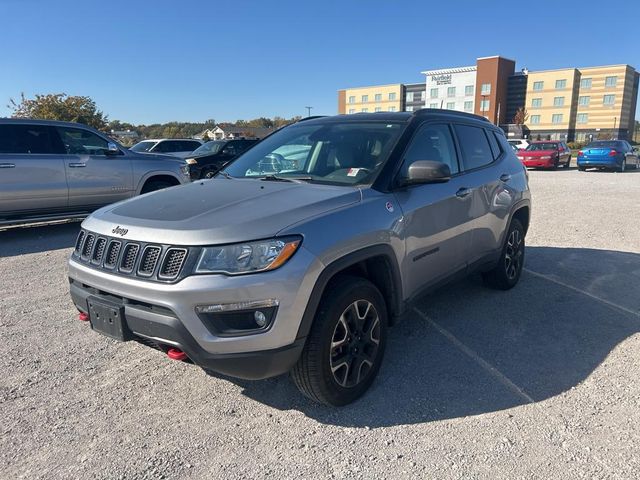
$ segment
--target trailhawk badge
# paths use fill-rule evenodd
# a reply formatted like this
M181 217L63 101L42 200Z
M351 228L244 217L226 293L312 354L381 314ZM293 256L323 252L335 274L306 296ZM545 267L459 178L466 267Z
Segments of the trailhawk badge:
M112 231L113 234L118 234L116 235L124 236L128 233L128 229L122 228L120 226L116 226Z

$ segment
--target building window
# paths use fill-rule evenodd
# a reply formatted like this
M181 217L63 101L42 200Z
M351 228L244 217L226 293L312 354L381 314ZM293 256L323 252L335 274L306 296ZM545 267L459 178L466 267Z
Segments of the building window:
M566 79L562 79L560 80L556 80L555 84L555 88L558 89L565 89L566 87Z
M464 111L467 112L472 112L473 110L473 102L471 101L465 101L464 104Z
M556 106L564 106L564 97L554 97L553 105Z
M617 76L607 76L605 80L605 87L615 87L617 83Z
M396 99L396 93L394 92L390 93L389 92L388 97L389 101L395 101Z
M382 111L381 107L375 107L374 111L376 112L380 112Z
M544 82L542 81L535 81L537 82L533 82L533 89L534 91L538 91L543 90L544 86Z
M456 93L456 87L448 87L447 90L447 96L450 97L455 97Z
M368 108L363 108L362 107L361 112L366 113L368 112Z
M552 117L552 123L554 124L558 124L562 123L563 119L563 114L553 114Z
M396 108L395 106L391 106L389 109L390 112L396 112Z
M362 95L361 100L362 103L364 103L368 102L368 95Z
M446 104L446 108L452 110L456 109L455 108L455 102L449 102Z
M578 100L578 104L581 106L588 106L590 102L590 97L588 96L579 96Z
M590 89L592 85L592 79L590 78L582 78L580 82L580 88L585 89Z
M534 108L538 108L542 106L542 98L533 98L531 103L531 107Z
M430 98L437 98L438 96L438 88L432 88L430 91Z
M349 109L348 113L350 114L354 114L355 113L355 109Z
M490 107L490 101L488 100L481 100L480 105L480 110L483 114L489 111Z
M406 95L406 102L413 102L414 100L414 92L407 92Z
M416 92L414 92L414 101L418 102L422 100L422 92L420 91Z
M474 86L472 85L468 85L466 86L465 87L465 96L470 96L474 95Z
M615 95L604 95L603 100L603 104L606 105L610 105L610 106L615 104Z
M347 103L354 104L356 101L356 97L354 96L350 96L349 98L349 102Z
M530 118L530 123L533 124L539 124L540 122L540 115L531 115Z
M577 114L577 123L580 124L586 124L588 121L588 114L584 113L581 113Z
M381 102L382 100L382 94L375 94L375 98L374 96L375 102Z
M429 108L436 109L438 108L438 103L430 103L429 106Z
M486 83L481 85L481 95L490 95L491 93L491 85L490 83Z

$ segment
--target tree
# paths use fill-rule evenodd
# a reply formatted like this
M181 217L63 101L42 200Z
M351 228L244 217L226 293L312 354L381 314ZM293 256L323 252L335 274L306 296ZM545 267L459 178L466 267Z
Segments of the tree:
M103 131L107 126L108 117L102 111L98 110L95 103L90 97L84 96L69 96L65 93L41 95L35 95L35 99L27 99L22 92L19 103L10 98L8 108L13 110L12 117L17 118L27 118L57 120L76 122L84 124Z
M205 132L202 139L205 143L206 142L210 141L210 138L207 132Z
M529 117L528 113L524 107L520 107L516 112L513 119L512 123L514 124L521 125L525 124Z

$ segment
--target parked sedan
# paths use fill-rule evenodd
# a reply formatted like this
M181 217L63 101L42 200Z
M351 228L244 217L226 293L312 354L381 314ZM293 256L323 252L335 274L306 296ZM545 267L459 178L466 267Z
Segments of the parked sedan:
M256 139L232 139L228 140L216 140L207 142L195 150L185 159L189 167L192 180L207 178L211 178L222 168L232 160L259 141Z
M589 144L579 151L577 159L578 170L583 171L587 168L595 167L599 169L611 169L622 173L628 167L632 167L637 170L639 164L638 151L626 141L622 140L612 140L610 141L596 141Z
M185 158L202 145L202 141L194 139L149 139L139 142L129 149L138 153L157 153Z
M520 150L517 155L519 159L525 167L532 167L556 169L561 163L565 169L569 167L571 159L571 152L569 148L564 142L556 141L537 141L532 143L524 150Z
M513 146L518 150L523 150L527 148L529 146L530 142L524 139L508 139L508 143Z

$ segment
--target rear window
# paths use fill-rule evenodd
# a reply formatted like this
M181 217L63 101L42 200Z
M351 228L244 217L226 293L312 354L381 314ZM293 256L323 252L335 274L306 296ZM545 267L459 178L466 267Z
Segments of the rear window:
M63 153L59 145L59 140L53 137L54 133L52 128L44 125L6 125L0 125L0 154L42 154Z
M487 137L483 128L464 125L455 125L455 129L462 152L464 169L471 170L485 166L493 162L494 158Z
M615 148L622 149L623 147L623 142L615 141L597 141L589 144L584 148Z

